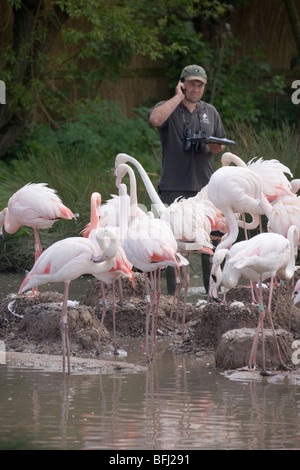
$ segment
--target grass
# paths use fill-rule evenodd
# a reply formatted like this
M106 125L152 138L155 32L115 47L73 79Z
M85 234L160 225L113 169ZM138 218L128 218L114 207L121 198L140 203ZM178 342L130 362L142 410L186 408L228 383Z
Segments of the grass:
M107 150L100 152L96 150L90 153L82 151L78 152L75 144L69 145L65 148L58 145L53 146L49 143L43 147L45 152L35 143L39 150L34 152L32 147L25 147L19 151L19 158L13 160L7 165L1 163L0 205L6 208L9 197L21 187L29 182L43 182L55 189L62 200L77 216L77 221L68 221L62 220L55 223L51 229L39 231L43 249L58 240L70 236L78 236L89 220L90 206L90 197L93 191L99 191L104 202L112 194L117 192L113 170L115 157L118 152ZM275 158L290 168L295 179L300 177L300 163L298 156L299 143L300 138L295 129L287 125L275 130L263 127L259 130L244 123L235 123L227 133L228 138L235 140L238 145L228 149L247 162L255 156L267 159ZM0 241L0 262L2 271L31 269L34 261L34 244L33 229L26 227L22 227L13 235L9 235L4 232L5 241ZM151 138L147 147L144 141L142 151L138 146L138 140L132 139L132 150L124 149L141 162L156 187L159 181L160 173L160 146L157 132L152 130ZM140 202L150 208L150 202L142 182L137 173L138 198ZM220 166L220 160L216 157L216 166ZM124 182L128 183L127 178Z

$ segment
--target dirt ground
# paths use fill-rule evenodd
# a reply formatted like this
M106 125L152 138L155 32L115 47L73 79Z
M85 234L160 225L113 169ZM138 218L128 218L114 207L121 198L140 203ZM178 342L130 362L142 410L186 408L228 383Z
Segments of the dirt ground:
M255 329L258 321L258 307L251 304L251 293L249 287L240 286L227 292L227 304L212 302L187 305L186 314L185 339L182 339L182 314L183 306L182 299L179 303L177 322L176 319L176 307L171 320L173 297L160 295L157 324L157 338L161 341L168 341L170 347L178 353L200 356L207 353L216 354L222 335L230 330L249 328ZM22 295L8 296L0 301L0 340L4 341L6 351L31 354L36 353L50 355L61 355L61 334L59 325L63 295L52 292L45 292L32 297ZM102 309L102 295L99 281L94 279L82 304L68 306L68 319L71 353L73 357L86 357L95 355ZM122 343L126 337L140 338L142 344L145 336L146 306L143 277L137 273L135 289L127 280L122 281L124 305L120 307L118 285L116 285L117 306L116 311L116 326L118 346L122 349ZM274 327L286 330L295 339L300 338L300 308L294 306L291 296L294 284L300 275L299 269L293 280L275 288L272 305ZM106 286L107 307L101 344L101 354L112 351L112 291L110 286ZM265 304L267 304L268 289L264 289ZM265 329L271 328L266 316Z

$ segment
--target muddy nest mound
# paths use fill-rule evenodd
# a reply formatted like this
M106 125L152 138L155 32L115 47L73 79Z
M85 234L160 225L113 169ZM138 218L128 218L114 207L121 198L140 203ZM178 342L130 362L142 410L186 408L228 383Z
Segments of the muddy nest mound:
M61 309L64 295L53 292L44 292L32 297L23 295L9 296L2 300L0 304L0 337L5 343L6 350L13 350L19 352L30 352L52 354L61 354L61 336L60 325ZM68 310L68 319L70 343L72 344L72 354L81 355L89 354L94 351L97 343L100 322L91 309L84 305L79 305L75 303L70 303ZM104 327L103 336L103 344L108 345L111 341L109 332Z
M27 352L53 354L61 354L61 340L60 321L63 298L63 294L52 292L42 292L33 297L26 295L9 295L0 302L0 340L5 342L6 351ZM99 329L103 311L103 295L100 281L94 280L89 287L86 297L82 305L75 302L69 302L68 311L68 321L71 355L94 355L98 345ZM116 285L116 328L118 347L122 347L122 337L132 337L144 339L146 319L146 303L143 276L137 275L134 289L128 280L122 280L122 297L124 301L120 302L118 283ZM172 297L161 295L157 315L157 337L173 336L179 339L182 331L181 322L177 324L170 316L172 305ZM106 312L101 339L100 353L105 354L113 351L112 286L105 286ZM188 326L185 333L189 334ZM187 310L191 311L190 305Z
M157 336L159 340L166 340L176 352L198 355L216 352L222 337L228 331L248 328L255 329L258 322L258 306L251 303L251 290L247 287L240 286L228 291L226 304L212 302L193 305L189 303L186 310L186 318L185 339L181 339L183 302L179 302L178 317L176 322L176 308L171 319L170 316L174 297L160 295L157 322ZM5 341L6 351L37 352L49 354L61 354L61 345L60 318L63 295L53 292L45 292L33 297L22 295L9 296L0 301L0 340ZM72 355L94 355L97 345L99 328L103 310L103 295L100 282L95 279L91 284L82 305L72 303L68 308L68 320L71 351ZM122 280L122 297L117 282L115 287L116 303L116 328L118 345L121 349L126 337L145 338L146 306L144 280L142 275L137 274L135 288L126 280ZM297 277L281 286L275 286L272 304L274 326L288 331L295 340L300 337L300 309L293 304L291 297L292 290ZM101 346L101 353L112 351L113 322L112 305L113 292L111 286L105 286L106 308ZM264 304L268 302L268 289L264 289ZM265 328L271 328L266 315Z

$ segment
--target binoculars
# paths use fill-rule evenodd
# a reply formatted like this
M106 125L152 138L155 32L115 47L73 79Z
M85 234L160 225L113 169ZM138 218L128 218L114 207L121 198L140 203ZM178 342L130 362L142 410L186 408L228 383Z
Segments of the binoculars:
M192 146L195 148L193 149L195 153L200 152L201 147L201 143L198 139L201 138L205 138L205 137L204 133L200 130L197 131L196 134L192 134L192 130L190 129L186 129L185 132L184 151L189 152L192 150ZM193 141L193 138L197 138L197 140L198 141Z

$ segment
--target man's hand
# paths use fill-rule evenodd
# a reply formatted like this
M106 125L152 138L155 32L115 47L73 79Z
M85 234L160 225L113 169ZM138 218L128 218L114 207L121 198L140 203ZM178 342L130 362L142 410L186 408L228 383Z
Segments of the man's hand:
M180 79L175 89L175 95L179 96L181 99L181 101L183 101L185 97L185 88L186 88L184 84Z
M210 143L212 144L208 144L210 150L212 154L217 154L221 152L226 148L224 147L226 146L215 143Z

